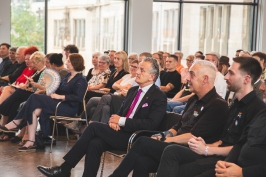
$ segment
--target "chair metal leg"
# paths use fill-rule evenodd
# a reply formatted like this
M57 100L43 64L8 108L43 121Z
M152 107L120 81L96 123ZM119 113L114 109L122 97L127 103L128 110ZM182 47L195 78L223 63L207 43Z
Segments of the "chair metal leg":
M56 122L56 126L57 136L59 135L58 130L58 126Z
M54 138L54 134L56 123L56 119L55 117L54 121L52 135L52 137L50 149L50 153L52 153L52 149Z
M102 166L101 170L100 177L103 177L104 164L106 153L105 151L102 156Z
M68 129L66 127L66 131L67 139L68 141L69 139Z

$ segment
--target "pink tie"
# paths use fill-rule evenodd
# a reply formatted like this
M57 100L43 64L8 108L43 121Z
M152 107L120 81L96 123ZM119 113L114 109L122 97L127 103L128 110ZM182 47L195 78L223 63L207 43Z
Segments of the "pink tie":
M126 115L126 118L128 118L132 112L135 106L138 101L139 98L142 91L143 90L139 89L138 92L135 97L133 102L130 107Z

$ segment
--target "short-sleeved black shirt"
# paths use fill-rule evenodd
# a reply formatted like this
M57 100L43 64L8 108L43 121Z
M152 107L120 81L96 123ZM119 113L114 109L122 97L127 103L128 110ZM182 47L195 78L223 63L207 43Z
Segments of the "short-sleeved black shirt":
M223 143L222 144L221 146L229 146L235 144L239 139L244 129L251 121L258 112L259 112L266 107L263 101L259 98L257 96L255 91L251 91L239 101L237 100L239 99L235 99L232 103L229 110L228 117L223 134L221 139Z
M194 136L201 137L204 139L206 143L211 143L215 142L219 140L223 131L225 123L227 119L228 110L228 106L225 100L224 100L219 96L214 87L202 98L199 100L196 94L189 99L183 114L182 115L181 123L181 127L176 126L172 127L178 132L178 135L186 133L192 133Z
M266 172L266 136L266 109L264 109L256 115L248 126L245 128L244 133L241 137L239 141L234 146L225 160L231 162L235 163L240 166L242 167L244 176L250 177L253 176L265 176Z
M166 94L168 98L172 98L176 95L175 94L179 92L181 87L181 76L176 70L171 72L161 71L160 74L161 86L165 86L170 83L174 86L174 88L168 92Z

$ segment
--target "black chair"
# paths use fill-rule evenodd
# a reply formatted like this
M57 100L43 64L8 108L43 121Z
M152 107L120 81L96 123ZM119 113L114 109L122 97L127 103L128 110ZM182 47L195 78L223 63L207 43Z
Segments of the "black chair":
M124 157L131 148L133 144L136 140L138 138L141 136L147 136L149 137L153 135L154 134L168 130L174 126L174 125L178 124L178 127L181 127L181 117L183 117L179 114L174 113L170 112L166 112L166 113L157 131L141 130L137 131L131 135L128 142L127 151L112 150L104 152L102 158L102 166L100 176L101 177L103 176L104 164L106 153L107 152L110 154L120 158L124 158Z

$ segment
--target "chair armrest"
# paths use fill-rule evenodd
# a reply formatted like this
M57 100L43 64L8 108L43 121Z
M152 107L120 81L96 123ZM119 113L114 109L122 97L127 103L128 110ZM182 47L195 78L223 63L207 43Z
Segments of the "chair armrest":
M128 143L127 152L130 150L133 144L137 139L138 138L142 136L149 137L150 137L155 134L162 132L160 131L154 131L144 130L140 130L135 132L134 132L129 139Z
M65 101L66 100L61 100L63 101L58 102L56 106L55 112L54 116L55 114L55 118L56 118L58 110L59 107L61 103Z

